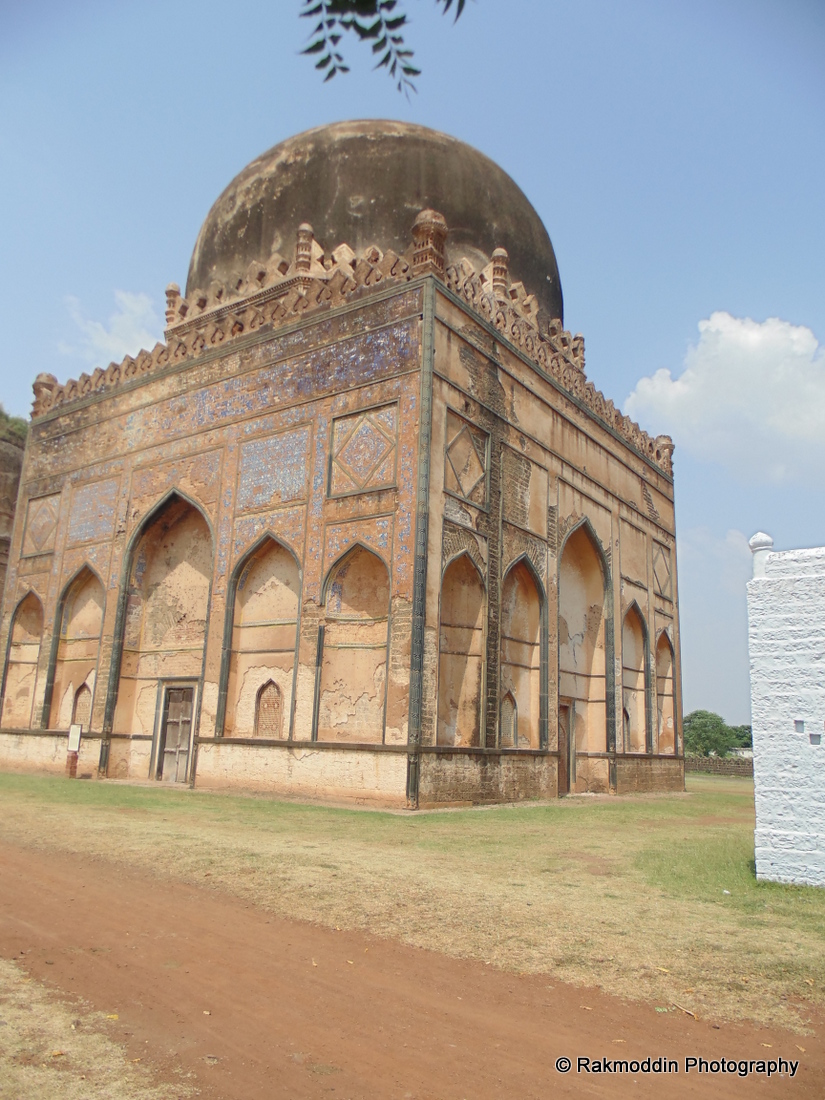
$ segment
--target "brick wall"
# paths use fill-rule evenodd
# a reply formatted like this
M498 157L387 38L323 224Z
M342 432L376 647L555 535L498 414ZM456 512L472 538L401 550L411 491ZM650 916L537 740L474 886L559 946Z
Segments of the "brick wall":
M733 776L752 777L754 773L753 761L748 759L737 759L706 757L685 757L685 772L691 772Z

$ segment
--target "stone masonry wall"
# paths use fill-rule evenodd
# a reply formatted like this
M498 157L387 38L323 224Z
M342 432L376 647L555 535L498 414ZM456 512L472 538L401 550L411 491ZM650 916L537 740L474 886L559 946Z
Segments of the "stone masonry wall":
M825 548L766 554L754 572L763 572L748 583L749 636L756 817L755 848L757 879L825 886L825 747L822 743L825 695Z

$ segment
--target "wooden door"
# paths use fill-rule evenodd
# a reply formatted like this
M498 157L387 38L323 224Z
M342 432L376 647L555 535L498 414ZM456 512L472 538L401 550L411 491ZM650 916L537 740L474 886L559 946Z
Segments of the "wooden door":
M194 686L174 687L170 686L165 689L164 702L158 748L156 779L170 782L183 782L187 780L194 697Z

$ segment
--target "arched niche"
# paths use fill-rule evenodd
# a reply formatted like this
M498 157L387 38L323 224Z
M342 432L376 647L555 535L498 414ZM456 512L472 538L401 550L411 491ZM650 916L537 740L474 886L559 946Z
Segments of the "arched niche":
M502 587L500 621L500 690L502 698L500 735L499 739L500 747L539 748L542 740L541 721L541 643L543 598L536 578L524 559L514 564L506 574ZM512 697L515 708L515 726L512 732L505 728L504 719L505 715L504 702L508 694Z
M656 669L658 728L658 753L676 754L676 740L674 694L674 656L668 633L663 632L658 641L656 649Z
M287 738L289 734L297 646L301 588L300 570L292 552L276 539L268 537L244 558L236 572L233 606L227 611L232 617L231 647L227 679L227 698L223 731L226 736L274 738ZM272 703L274 696L271 690L262 697L261 693L268 684L278 691L278 722L273 719ZM265 721L259 721L259 710L263 697Z
M485 591L483 581L475 564L467 554L462 554L449 564L443 575L440 607L437 744L453 746L478 746L481 742Z
M602 555L589 524L583 523L573 531L564 544L559 569L558 626L560 727L569 731L570 745L561 747L563 759L569 759L577 752L605 752L608 747L607 678L606 575ZM571 778L575 777L575 759L570 759Z
M85 733L89 731L104 610L104 590L100 579L87 565L65 587L59 603L59 618L55 659L51 683L51 698L48 721L49 728L66 729L73 722L81 722ZM74 717L79 709L76 700L84 685L88 694L88 709L85 696L81 696L79 710L81 718Z
M273 681L269 679L258 691L256 695L254 730L255 735L267 739L279 739L283 737L283 697L279 686Z
M650 732L648 728L647 649L647 630L638 606L633 602L625 615L622 626L622 692L624 749L628 752L642 753L650 750Z
M174 688L179 693L169 700L159 698L162 685L167 681L200 682L205 646L213 551L211 530L198 508L174 492L144 521L131 547L121 628L121 647L114 732L146 735L155 732L156 714L161 703L162 726L167 722L167 712L173 716L176 730L192 728L192 698L187 687ZM174 775L179 779L187 772L178 752ZM162 750L171 758L171 750L161 729Z
M319 638L320 662L317 702L316 734L318 740L363 743L379 743L383 741L386 696L390 579L386 564L376 554L358 544L332 567L325 584L324 617Z
M18 604L13 617L6 666L2 718L2 728L31 728L33 723L33 707L36 691L38 667L44 622L43 606L34 592L29 592Z

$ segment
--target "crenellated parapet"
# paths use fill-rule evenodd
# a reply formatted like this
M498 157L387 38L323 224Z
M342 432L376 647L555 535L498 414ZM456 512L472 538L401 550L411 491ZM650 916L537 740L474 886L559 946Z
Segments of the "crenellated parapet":
M538 301L520 282L510 280L507 251L496 248L488 265L479 272L467 258L446 267L444 245L448 229L442 214L426 209L415 220L410 247L402 254L373 245L358 253L344 242L327 254L306 222L299 226L292 260L274 252L266 262L254 262L227 287L216 284L182 295L177 284L167 286L166 342L61 385L52 374L39 374L34 384L33 418L201 355L261 328L279 328L310 314L363 298L386 286L432 273L550 378L639 452L671 476L673 444L669 436L650 437L587 380L584 370L584 337L567 332L559 320L541 324Z

